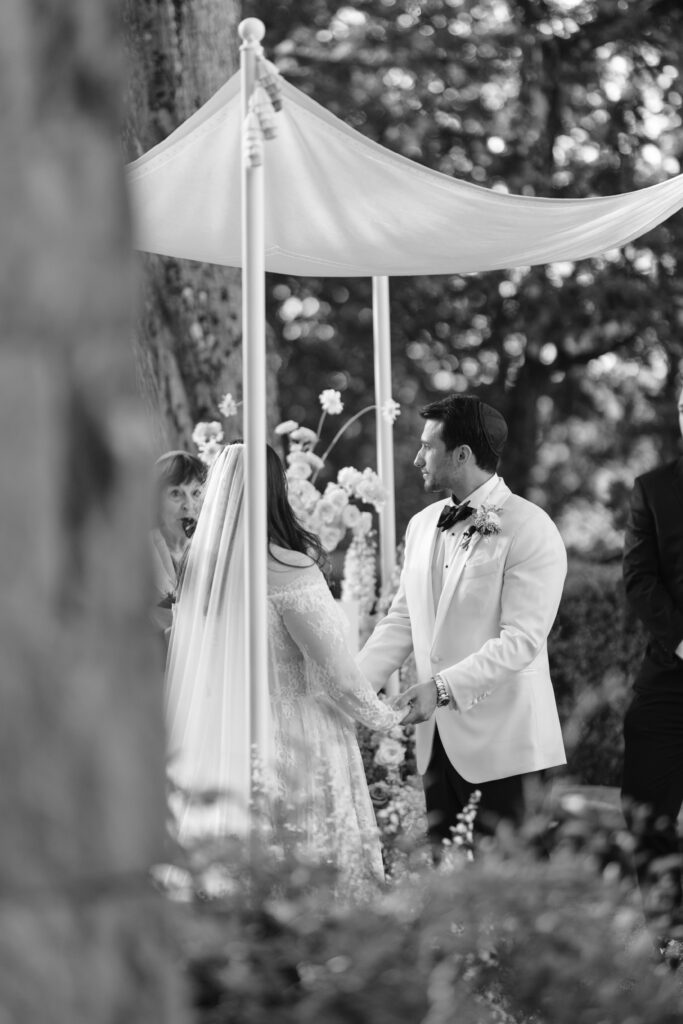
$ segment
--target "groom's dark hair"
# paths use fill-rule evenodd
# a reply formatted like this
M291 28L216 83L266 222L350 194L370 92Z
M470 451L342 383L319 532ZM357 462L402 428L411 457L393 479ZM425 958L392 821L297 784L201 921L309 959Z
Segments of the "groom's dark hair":
M443 425L442 436L447 451L451 451L459 445L465 444L470 447L480 468L492 472L496 470L508 433L506 421L501 413L475 396L465 396L458 394L451 394L446 397L430 404L419 410L421 416L425 419L441 421Z

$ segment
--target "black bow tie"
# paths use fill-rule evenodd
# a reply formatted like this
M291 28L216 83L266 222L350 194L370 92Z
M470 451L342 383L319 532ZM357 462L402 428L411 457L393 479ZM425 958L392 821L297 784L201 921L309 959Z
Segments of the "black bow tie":
M453 505L446 505L442 510L437 523L437 528L444 531L450 530L455 524L468 518L474 513L474 508L467 503L456 507Z

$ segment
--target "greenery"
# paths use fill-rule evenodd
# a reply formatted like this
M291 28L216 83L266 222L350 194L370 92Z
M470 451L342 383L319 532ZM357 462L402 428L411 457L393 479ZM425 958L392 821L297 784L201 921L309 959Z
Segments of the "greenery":
M558 832L551 853L540 861L534 854L532 833L518 843L510 840L497 852L488 848L471 864L456 850L441 868L420 872L359 906L331 906L329 874L293 857L273 856L257 844L248 849L197 851L179 900L173 903L183 959L199 1024L305 1024L309 1022L373 1024L532 1024L675 1024L683 1006L682 981L655 964L650 944L641 923L636 894L614 860L604 860L608 839L595 821L583 819Z
M644 652L645 640L642 628L627 607L619 563L599 563L571 561L558 616L548 642L551 673L568 753L568 772L580 783L595 785L618 786L620 782L622 755L622 724L633 681Z
M482 186L541 196L580 197L631 191L677 174L682 140L680 68L683 63L683 7L674 0L438 0L365 0L346 6L324 0L303 0L295 5L271 0L244 0L243 14L261 16L267 25L266 48L289 80L365 135L418 162ZM683 288L679 267L683 242L683 218L679 215L618 251L590 260L482 274L403 279L392 282L393 393L404 409L395 429L399 532L425 499L411 465L420 424L415 409L452 388L478 393L500 407L509 419L512 439L501 469L513 488L537 501L558 520L571 548L589 554L596 542L614 551L619 545L627 491L635 474L674 452L673 378L682 357ZM341 390L349 415L372 402L372 324L369 280L316 280L270 276L268 317L276 338L282 414L298 420L310 409L321 386ZM373 429L366 421L339 444L337 464L374 464Z

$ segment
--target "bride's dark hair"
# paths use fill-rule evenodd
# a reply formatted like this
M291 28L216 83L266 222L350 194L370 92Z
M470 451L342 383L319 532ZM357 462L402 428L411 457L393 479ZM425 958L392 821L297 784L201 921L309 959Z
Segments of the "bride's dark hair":
M268 505L268 543L309 555L318 566L324 569L327 565L327 556L318 536L302 526L290 504L287 492L287 480L283 464L273 448L267 444L267 483Z

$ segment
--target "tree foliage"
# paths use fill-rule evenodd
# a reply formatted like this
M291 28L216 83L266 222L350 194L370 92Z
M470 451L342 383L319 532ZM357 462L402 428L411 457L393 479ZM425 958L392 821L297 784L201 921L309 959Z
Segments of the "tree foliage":
M577 198L636 190L678 173L682 130L683 7L673 0L372 0L345 6L323 0L304 0L296 4L245 0L243 13L262 17L267 27L266 45L285 76L363 134L420 163L475 184L517 194ZM511 423L511 439L502 469L511 485L565 519L565 531L579 549L587 543L575 523L592 515L601 538L618 538L625 493L635 473L674 451L673 380L682 358L683 288L678 270L683 248L683 217L678 215L621 249L594 259L480 274L400 279L392 281L393 391L405 410L395 429L401 526L422 500L411 464L419 422L414 409L451 389L474 392L500 406ZM351 413L372 400L372 330L369 281L271 278L268 316L279 337L282 413L297 419L314 416L317 389L339 387ZM339 459L373 462L373 429L365 420L339 449Z

